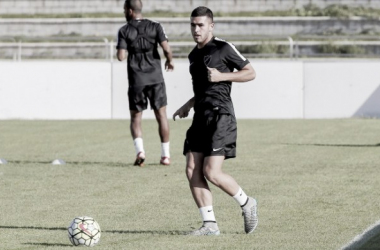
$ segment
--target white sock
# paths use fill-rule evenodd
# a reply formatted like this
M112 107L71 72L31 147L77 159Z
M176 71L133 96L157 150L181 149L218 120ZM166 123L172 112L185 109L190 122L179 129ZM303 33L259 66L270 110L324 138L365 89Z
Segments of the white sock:
M170 148L169 146L170 142L165 142L167 143L161 143L161 155L162 157L166 157L170 158L170 152L169 148Z
M134 143L136 154L136 155L140 152L141 152L145 153L143 145L143 139L141 138L136 138L135 140L134 138Z
M237 193L233 197L237 203L241 206L245 205L245 204L247 201L248 197L245 193L241 188L240 186L239 189Z
M203 207L199 208L199 210L203 220L203 222L216 222L214 213L213 208L213 206L205 206L207 207Z

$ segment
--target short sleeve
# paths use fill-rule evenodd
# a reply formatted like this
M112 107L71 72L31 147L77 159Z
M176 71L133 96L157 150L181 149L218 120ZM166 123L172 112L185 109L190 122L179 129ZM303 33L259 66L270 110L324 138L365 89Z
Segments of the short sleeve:
M126 38L123 31L125 30L122 28L120 29L119 30L117 36L117 42L116 49L120 50L121 49L127 50L125 49L127 49L127 45Z
M236 48L232 43L226 42L223 49L223 58L227 63L230 66L235 69L240 70L250 63L249 60L244 57Z
M163 27L160 23L157 23L157 42L160 43L164 41L168 40L168 38Z

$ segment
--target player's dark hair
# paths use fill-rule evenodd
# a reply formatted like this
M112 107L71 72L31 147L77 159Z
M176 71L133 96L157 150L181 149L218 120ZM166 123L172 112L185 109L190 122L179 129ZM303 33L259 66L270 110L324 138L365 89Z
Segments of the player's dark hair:
M128 9L132 9L135 13L141 13L143 5L142 4L141 0L125 0L125 5Z
M202 6L200 6L196 8L192 11L191 16L192 17L206 16L210 18L212 23L213 21L213 13L209 8Z

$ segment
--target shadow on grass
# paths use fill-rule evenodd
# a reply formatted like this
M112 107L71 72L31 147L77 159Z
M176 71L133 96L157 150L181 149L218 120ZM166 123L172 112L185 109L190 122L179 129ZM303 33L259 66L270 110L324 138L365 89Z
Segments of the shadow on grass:
M341 249L342 250L375 250L380 249L380 221L379 221L373 225L365 230L362 234L355 236L354 239Z
M36 243L28 242L26 243L21 243L24 245L40 246L51 247L71 247L74 245L70 244L66 244L54 243Z
M78 161L66 161L64 165L68 165L72 164L73 165L101 165L111 167L129 167L138 168L138 166L134 166L133 163L129 163L111 162L96 162L82 161L84 162ZM52 164L52 161L30 161L12 160L8 160L8 163L11 164ZM145 163L144 166L158 166L161 164L157 163L158 164L153 163Z
M132 163L130 164L114 162L85 162L87 161L82 162L76 161L68 161L64 163L68 165L72 164L75 165L100 165L116 167L134 167ZM12 160L8 160L8 163L11 164L52 164L52 161L30 161Z
M295 144L289 143L284 143L284 145L288 145L303 146L313 146L330 147L380 147L380 143L378 144L321 144L315 143L317 144L298 143L293 143Z
M159 230L108 230L104 231L101 231L106 233L131 234L147 234L168 235L184 235L189 232L184 231L174 230L169 231Z
M67 228L63 227L41 227L25 226L0 226L1 229L23 229L40 230L67 230Z
M167 231L161 230L102 230L102 233L106 233L125 234L142 234L171 235L184 235L188 232L184 231L174 230ZM65 231L68 229L64 227L42 227L22 226L0 226L0 229L16 229L37 230L52 230ZM24 243L27 244L37 244L35 243Z

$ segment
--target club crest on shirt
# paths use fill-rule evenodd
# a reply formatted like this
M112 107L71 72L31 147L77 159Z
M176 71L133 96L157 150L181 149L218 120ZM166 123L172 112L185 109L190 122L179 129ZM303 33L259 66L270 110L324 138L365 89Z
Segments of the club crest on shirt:
M211 67L209 65L211 61L212 56L210 55L205 55L204 58L204 63L206 67Z

